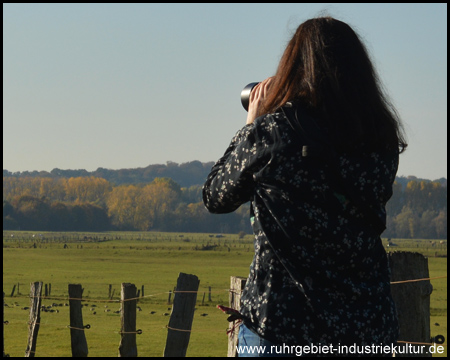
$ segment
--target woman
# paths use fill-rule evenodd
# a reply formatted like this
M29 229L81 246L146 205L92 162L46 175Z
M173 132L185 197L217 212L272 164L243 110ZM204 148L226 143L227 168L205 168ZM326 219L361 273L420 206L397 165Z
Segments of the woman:
M386 219L385 206L392 194L392 186L397 171L399 155L407 146L396 111L383 94L381 87L364 45L348 25L329 16L307 20L299 26L286 48L274 76L260 83L251 93L247 123L234 137L224 155L213 167L204 185L203 198L206 208L213 213L230 213L250 200L255 253L241 301L243 324L240 328L239 345L317 345L326 346L351 345L365 346L395 343L398 335L397 315L390 291L390 276L386 255L380 238Z

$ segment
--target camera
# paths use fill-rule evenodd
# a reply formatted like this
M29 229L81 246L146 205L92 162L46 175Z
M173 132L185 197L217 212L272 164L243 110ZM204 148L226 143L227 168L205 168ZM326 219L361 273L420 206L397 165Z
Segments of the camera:
M245 86L241 93L241 101L242 105L246 111L248 111L249 101L250 94L252 90L259 82L252 82Z

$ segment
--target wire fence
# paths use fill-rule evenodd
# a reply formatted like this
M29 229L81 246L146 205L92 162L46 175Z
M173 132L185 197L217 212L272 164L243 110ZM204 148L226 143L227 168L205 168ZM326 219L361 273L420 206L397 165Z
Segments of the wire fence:
M107 304L104 309L106 313L110 313L109 304L122 304L129 301L141 302L146 299L179 294L193 294L197 295L206 293L206 289L204 290L166 291L140 296L117 300L105 299L96 299L80 297L73 298L68 296L31 296L17 295L10 299L16 300L19 299L26 299L30 301L34 298L38 298L42 301L65 301L66 306L68 306L67 302L74 301L84 302L84 308L89 303L102 303ZM34 324L39 326L82 331L115 333L120 335L129 334L142 335L144 332L141 328L134 331L125 331L101 328L97 328L91 324L87 324L81 328L71 326L66 324L46 320ZM218 333L225 334L227 330L226 328L220 329L202 328L201 326L194 329L181 329L169 326L169 324L163 324L159 323L149 327L147 323L147 328L152 337L159 330L170 330L178 332L199 333L210 334L214 332ZM398 343L431 346L435 344L446 346L444 337L440 335L430 339L434 342L398 341ZM447 278L447 276L436 276L427 278L413 279L391 282L391 285L414 283L439 279ZM17 325L26 325L31 326L31 321L4 321L4 325L12 326ZM233 292L233 289L224 289L212 291L209 287L208 293L220 294ZM15 305L5 304L4 309L15 308ZM91 304L91 311L95 310L96 304ZM65 305L61 304L54 304L51 308L59 308L54 305ZM47 309L46 305L42 305L41 309ZM37 351L29 351L32 356ZM203 313L198 316L206 316L209 314ZM139 322L143 321L143 317L139 317ZM169 316L170 314L164 312L164 315ZM21 310L28 310L25 306ZM114 312L119 314L121 310ZM136 308L141 309L138 304ZM6 311L7 316L9 311ZM43 354L39 353L40 357Z

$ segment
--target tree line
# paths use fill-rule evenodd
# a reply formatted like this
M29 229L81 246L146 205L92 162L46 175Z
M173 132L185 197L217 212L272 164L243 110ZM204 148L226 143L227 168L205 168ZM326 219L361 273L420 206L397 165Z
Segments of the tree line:
M132 230L146 231L150 230L167 231L194 232L237 233L241 231L250 233L251 229L248 217L249 205L244 206L234 213L221 215L210 214L202 204L202 188L199 184L183 188L170 178L156 178L150 183L115 185L102 178L92 177L60 178L14 177L3 177L3 230L85 231Z
M3 177L22 177L57 178L97 177L107 180L111 183L116 185L149 183L157 178L170 178L183 187L188 187L195 185L202 184L206 178L215 162L209 162L203 163L197 160L179 164L168 160L165 164L152 164L142 168L120 169L116 170L103 168L99 167L97 170L90 172L84 169L63 169L55 168L49 172L47 171L33 171L13 172L3 169Z
M386 237L409 238L447 239L447 186L437 181L411 180L403 187L401 183L397 182L394 183L393 194L386 207L387 215L387 228L383 235Z
M88 176L76 177L54 177L3 176L3 230L68 231L152 230L165 231L194 232L236 233L241 231L251 233L249 218L249 204L242 205L235 213L218 215L209 214L203 205L201 184L182 187L173 179L165 177L156 177L150 182L117 185L101 177ZM429 181L411 178L409 181L395 181L393 195L387 205L387 228L383 237L447 239L447 190L446 181Z

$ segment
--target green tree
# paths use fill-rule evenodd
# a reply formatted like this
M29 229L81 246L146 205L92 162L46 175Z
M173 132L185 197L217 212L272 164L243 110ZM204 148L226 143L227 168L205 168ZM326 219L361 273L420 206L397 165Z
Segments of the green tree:
M389 201L387 202L386 207L386 211L388 215L394 216L398 215L401 211L404 205L404 194L402 190L402 186L399 182L394 182L393 187L393 194Z
M436 228L435 224L433 220L437 217L438 213L436 211L430 210L425 210L420 218L416 236L414 237L421 238L436 238L437 234L436 233Z
M446 209L440 211L437 217L433 219L433 223L435 227L436 231L436 237L440 239L447 239L447 210Z
M417 229L418 223L418 218L411 208L407 207L404 207L401 213L396 216L394 222L395 222L396 236L402 238L410 238L414 237Z
M15 206L17 215L17 220L22 230L47 230L49 227L49 223L50 209L48 204L42 200L38 198L28 195L24 195L19 198Z
M73 224L70 210L64 203L60 202L53 202L50 206L49 226L49 230L56 231L65 231L76 230Z
M9 202L4 200L3 203L3 229L6 230L17 230L18 228L18 224L15 218L15 212L14 208Z

